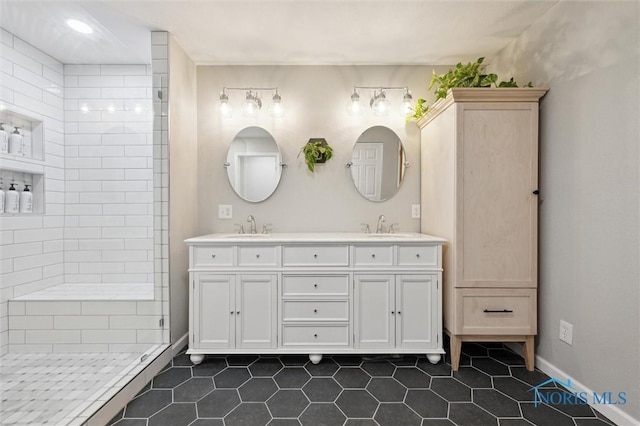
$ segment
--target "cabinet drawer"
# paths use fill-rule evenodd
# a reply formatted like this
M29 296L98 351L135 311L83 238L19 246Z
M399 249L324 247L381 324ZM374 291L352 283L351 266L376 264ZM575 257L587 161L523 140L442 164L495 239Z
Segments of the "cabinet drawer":
M238 246L238 266L277 266L277 248L274 246Z
M347 323L343 325L284 325L282 328L282 346L288 346L349 346L349 327Z
M438 248L434 246L400 245L402 246L398 246L398 266L438 266Z
M283 284L282 291L282 295L286 297L299 296L307 297L312 295L319 296L348 296L349 292L349 279L348 275L283 275L282 280Z
M282 321L349 321L349 304L348 300L325 301L299 301L285 300L283 302Z
M202 247L194 247L194 252L193 267L197 268L201 267L220 266L233 266L233 247L209 246L204 246Z
M393 266L393 246L386 245L382 246L369 245L365 246L354 246L354 266Z
M349 266L349 252L348 245L331 245L315 246L293 245L285 245L283 248L283 266Z
M536 295L536 289L510 289L461 289L456 291L458 317L461 334L526 335L536 334L537 330Z

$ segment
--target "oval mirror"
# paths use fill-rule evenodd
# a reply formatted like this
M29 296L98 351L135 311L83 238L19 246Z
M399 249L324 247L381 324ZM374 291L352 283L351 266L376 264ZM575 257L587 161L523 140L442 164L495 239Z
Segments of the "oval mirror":
M225 165L230 185L241 198L249 202L262 202L272 195L279 183L282 169L281 164L282 160L280 151L275 140L269 132L259 127L252 126L241 130L234 138L229 147Z
M384 201L390 199L399 189L404 178L406 168L405 153L401 140L393 130L383 126L373 126L364 131L357 140L353 149L350 169L353 183L362 196L371 201Z

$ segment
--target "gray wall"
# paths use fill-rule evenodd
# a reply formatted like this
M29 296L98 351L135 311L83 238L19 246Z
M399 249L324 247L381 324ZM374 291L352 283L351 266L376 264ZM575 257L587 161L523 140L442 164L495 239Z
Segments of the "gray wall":
M506 77L513 75L521 84L531 80L535 86L547 86L551 89L541 103L540 164L540 281L538 355L594 391L628 392L628 403L620 408L636 419L640 419L639 258L639 74L639 8L637 2L561 2L491 61L491 69ZM557 339L560 319L574 324L574 343L571 347Z
M410 204L419 204L419 131L415 123L408 123L397 113L381 118L372 116L368 107L362 117L352 117L347 114L347 104L354 85L378 86L382 85L409 86L415 97L434 98L425 93L433 67L429 66L199 66L198 74L198 234L234 231L234 223L244 223L248 214L255 215L259 230L264 223L271 223L274 232L360 231L360 222L368 222L373 228L379 215L384 213L389 223L399 223L401 231L419 231L419 219L411 219ZM373 203L363 198L353 186L349 169L344 166L350 160L352 147L361 133L372 125L385 125L396 132L404 144L411 167L407 171L405 182L396 195L387 202ZM229 143L240 130L251 125L262 126L274 136L288 165L273 196L261 203L248 203L239 198L231 189L223 166ZM258 119L243 118L237 111L245 93L228 92L235 109L231 119L221 118L216 108L222 86L249 87L278 86L286 112L282 119L271 118L266 112L272 94L264 93L264 107ZM302 157L296 158L300 149L309 139L323 137L334 147L334 158L325 164L318 165L314 174L308 173ZM233 220L218 220L218 204L233 205ZM399 111L403 92L394 90L388 97ZM370 91L361 91L361 101L368 105Z
M171 263L170 268L170 307L171 339L173 344L188 331L188 249L183 240L194 235L197 221L197 140L195 130L197 125L196 100L196 67L192 60L187 56L181 46L171 37L169 43L169 77L170 81L169 104L169 154L170 158L169 169L170 176L169 191L169 246Z

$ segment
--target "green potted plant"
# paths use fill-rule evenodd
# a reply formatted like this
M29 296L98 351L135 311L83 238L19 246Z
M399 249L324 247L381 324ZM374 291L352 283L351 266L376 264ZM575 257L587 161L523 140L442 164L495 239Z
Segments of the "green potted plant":
M463 87L474 87L487 88L492 86L501 88L508 87L518 87L512 76L511 80L498 82L498 75L490 73L488 74L484 72L484 57L480 57L473 63L469 62L466 66L459 62L454 69L449 69L447 73L438 75L433 71L431 80L427 90L431 90L435 86L436 101L446 97L449 89ZM420 98L413 109L414 113L406 118L417 119L421 117L428 111L429 107L425 99ZM532 87L530 81L526 87Z
M318 163L323 163L330 159L333 155L333 148L328 144L324 138L311 138L302 148L299 155L303 153L308 170L313 173L315 169L315 165Z

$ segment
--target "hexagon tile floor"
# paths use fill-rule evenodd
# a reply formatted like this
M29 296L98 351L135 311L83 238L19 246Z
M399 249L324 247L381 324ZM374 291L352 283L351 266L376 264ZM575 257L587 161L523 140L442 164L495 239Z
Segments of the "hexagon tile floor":
M603 426L614 424L587 405L548 406L543 404L534 408L532 388L550 378L540 371L528 372L524 367L522 358L499 344L470 344L464 343L460 371L453 373L448 362L431 365L425 357L408 356L398 357L325 356L319 365L312 365L306 356L257 357L251 356L207 357L201 365L193 366L186 354L178 355L166 369L155 377L109 424L115 426L415 426L490 426L522 426L526 425L557 426Z

